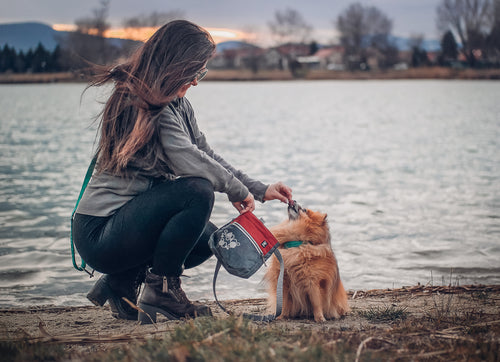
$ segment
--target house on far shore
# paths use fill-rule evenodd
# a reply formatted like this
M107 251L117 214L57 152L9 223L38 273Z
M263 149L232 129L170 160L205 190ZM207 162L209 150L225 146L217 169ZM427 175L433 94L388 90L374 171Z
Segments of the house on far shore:
M260 48L250 44L233 42L230 46L220 47L217 52L214 58L210 59L210 67L216 69L241 69L245 68L257 71L258 69L277 70L289 70L295 64L301 64L304 68L311 69L334 70L345 70L344 59L344 47L339 45L324 47L317 50L314 54L310 54L311 49L309 44L289 43L266 49Z
M287 43L276 47L268 49L263 55L263 67L267 69L277 69L284 70L289 69L291 62L295 61L299 57L308 56L310 52L310 46L306 44L294 43Z
M265 50L254 45L242 42L226 42L231 43L230 45L217 50L217 52L213 58L209 62L211 68L216 69L233 69L252 68L256 66L259 58Z
M344 70L345 68L343 62L344 52L344 48L338 45L318 49L315 54L308 56L301 56L297 57L297 61L302 64L306 66L310 69Z

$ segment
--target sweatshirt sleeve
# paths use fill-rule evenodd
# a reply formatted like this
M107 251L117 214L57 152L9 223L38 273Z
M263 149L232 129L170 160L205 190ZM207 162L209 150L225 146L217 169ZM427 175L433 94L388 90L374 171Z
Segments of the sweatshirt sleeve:
M257 180L251 178L246 174L240 170L236 169L232 166L219 155L212 150L208 144L204 135L201 131L200 134L197 138L197 142L199 142L199 147L207 154L215 160L242 182L249 190L254 196L256 200L262 202L266 191L269 186Z
M269 185L263 183L250 177L242 171L235 168L213 150L209 145L204 134L199 129L191 107L188 107L189 114L188 119L190 121L190 125L195 137L197 146L210 157L216 161L245 185L255 198L258 201L262 202L266 191Z
M169 166L176 176L192 176L204 178L211 182L215 191L227 194L230 201L235 202L242 201L247 197L249 190L233 173L204 151L203 149L192 143L187 129L182 118L175 114L171 109L167 108L162 113L160 119L160 133L161 141L167 160Z

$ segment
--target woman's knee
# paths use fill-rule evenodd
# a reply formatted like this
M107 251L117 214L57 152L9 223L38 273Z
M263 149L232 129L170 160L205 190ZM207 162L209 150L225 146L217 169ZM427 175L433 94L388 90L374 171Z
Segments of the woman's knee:
M215 198L213 185L206 179L198 177L191 177L185 179L186 186L189 190L193 200L197 202L202 203L209 207L211 209L213 206L214 200Z

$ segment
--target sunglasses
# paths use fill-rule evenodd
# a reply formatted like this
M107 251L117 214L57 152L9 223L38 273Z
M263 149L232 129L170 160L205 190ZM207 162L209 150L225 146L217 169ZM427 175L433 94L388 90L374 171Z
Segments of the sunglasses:
M202 80L206 75L208 73L208 69L206 68L204 68L202 69L196 73L195 77L189 82L185 84L189 84L193 82L193 81L197 81L198 82Z

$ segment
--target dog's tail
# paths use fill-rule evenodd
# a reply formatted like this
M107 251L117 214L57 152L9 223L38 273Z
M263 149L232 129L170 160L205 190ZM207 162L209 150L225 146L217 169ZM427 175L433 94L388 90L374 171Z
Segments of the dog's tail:
M338 280L337 286L333 300L336 305L336 307L337 311L340 316L350 312L350 308L348 304L348 297L341 280L340 281L340 277Z

